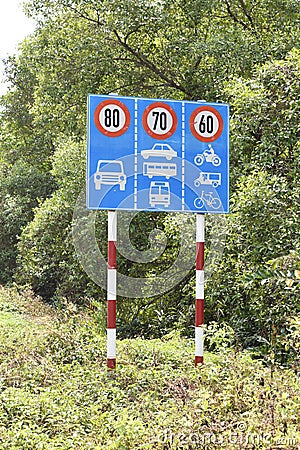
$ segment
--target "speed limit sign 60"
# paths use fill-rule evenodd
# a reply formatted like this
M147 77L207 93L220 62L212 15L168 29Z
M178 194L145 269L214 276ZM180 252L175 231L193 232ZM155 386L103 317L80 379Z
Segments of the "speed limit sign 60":
M177 127L178 122L176 114L173 108L169 105L165 103L161 102L155 102L148 106L144 111L142 120L143 126L148 135L156 139L164 140L172 136L175 131Z
M203 107L196 108L191 115L190 120L190 128L193 135L199 140L205 142L210 142L214 141L219 138L223 130L223 120L220 113L214 108L210 106L201 106Z
M109 137L118 137L125 133L129 127L130 123L130 114L126 106L121 101L112 99L108 99L100 103L95 110L94 117L94 121L97 128L101 133Z

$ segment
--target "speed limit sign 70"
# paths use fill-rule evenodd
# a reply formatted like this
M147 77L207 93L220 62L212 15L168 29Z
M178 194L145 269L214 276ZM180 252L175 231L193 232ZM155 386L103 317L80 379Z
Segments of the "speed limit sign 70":
M143 126L148 135L156 139L164 140L168 138L173 135L177 127L178 122L176 114L173 108L169 105L165 103L161 102L154 102L146 108L143 114L142 120Z
M94 117L94 121L97 128L101 133L109 137L118 137L125 133L129 127L130 123L130 114L126 106L120 100L108 99L110 100L105 100L99 104L95 110Z
M210 142L214 141L219 138L223 130L223 120L220 113L214 108L207 105L195 109L191 115L190 120L190 128L193 135L199 140L205 142Z

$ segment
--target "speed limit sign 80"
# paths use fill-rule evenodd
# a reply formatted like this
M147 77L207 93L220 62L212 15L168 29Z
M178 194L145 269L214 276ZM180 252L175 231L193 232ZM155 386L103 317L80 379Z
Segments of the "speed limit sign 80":
M126 106L120 100L108 99L110 100L105 100L99 104L95 110L94 117L94 121L97 128L101 133L109 137L118 137L125 133L129 127L130 123L130 114Z
M191 115L190 120L190 128L193 135L199 140L205 142L210 142L214 141L219 138L223 130L223 120L220 113L216 109L212 107L207 105L195 109Z

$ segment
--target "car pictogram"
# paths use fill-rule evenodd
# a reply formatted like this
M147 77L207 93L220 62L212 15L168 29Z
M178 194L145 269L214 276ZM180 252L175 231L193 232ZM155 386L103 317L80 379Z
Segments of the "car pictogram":
M99 160L97 166L97 170L94 175L95 190L100 190L102 184L107 185L119 185L121 191L125 191L126 177L124 171L123 162L116 160Z
M167 144L155 143L151 149L142 150L141 153L142 157L146 159L150 157L163 157L167 159L167 160L171 160L173 157L177 157L177 152L169 145Z

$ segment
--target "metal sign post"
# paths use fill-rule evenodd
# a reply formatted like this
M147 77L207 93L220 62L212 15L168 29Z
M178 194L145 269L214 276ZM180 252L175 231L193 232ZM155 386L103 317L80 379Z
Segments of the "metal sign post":
M205 220L203 214L197 214L196 219L196 293L195 316L195 368L199 364L203 364L203 336L204 314L204 246Z
M117 289L117 269L116 252L117 230L117 211L108 211L108 258L107 281L107 367L110 369L116 369L116 311Z

